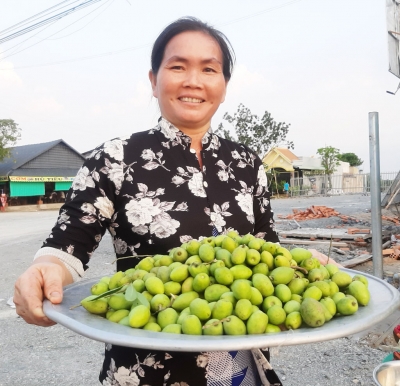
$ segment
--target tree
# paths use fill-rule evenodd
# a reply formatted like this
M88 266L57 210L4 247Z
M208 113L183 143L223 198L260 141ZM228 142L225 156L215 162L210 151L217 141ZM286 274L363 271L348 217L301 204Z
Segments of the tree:
M21 130L15 122L11 119L0 119L0 162L5 158L10 156L10 148L14 146L17 141L21 137L20 130Z
M341 153L343 154L339 154L338 159L343 162L347 162L351 165L349 166L359 166L363 164L363 161L354 153Z
M336 168L340 163L338 157L340 153L339 149L335 148L331 146L326 146L328 147L320 148L316 151L321 157L321 163L325 170L325 173L328 177L329 189L333 188L332 187L331 175L332 175Z
M286 140L290 125L283 122L278 123L272 118L270 113L266 111L261 118L256 115L251 113L250 109L240 103L237 110L232 117L226 112L222 118L234 126L235 134L233 137L229 130L224 128L223 124L221 123L215 133L222 136L226 139L247 145L261 157L267 153L272 148L283 144L292 149L294 148L293 142Z

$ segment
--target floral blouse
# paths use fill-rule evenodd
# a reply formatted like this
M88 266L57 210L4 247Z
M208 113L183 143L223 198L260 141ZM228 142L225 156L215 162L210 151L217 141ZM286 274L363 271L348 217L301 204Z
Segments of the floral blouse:
M162 117L157 126L150 130L133 134L127 138L117 138L103 144L95 149L77 173L54 228L43 246L61 250L79 259L85 268L107 229L111 233L116 257L143 255L165 254L170 249L193 238L206 237L223 233L234 228L239 234L253 233L275 243L279 241L275 232L265 171L261 161L257 155L247 147L219 137L209 130L203 137L201 155L203 165L201 169L195 151L190 148L191 139ZM218 362L216 353L184 353L186 370L182 370L182 353L150 353L130 348L127 362L126 348L108 345L104 366L100 379L103 385L217 385L257 385L257 371L253 371L251 352L221 353L234 369L227 376L226 371L217 371L222 383L214 383L211 368ZM151 372L145 370L150 362L153 373L161 372L161 367L156 366L156 356L169 364L169 375L160 383L145 377ZM117 270L125 270L137 264L140 257L117 261ZM239 374L242 381L232 382L234 374ZM127 374L131 381L119 382L118 377L126 379ZM173 370L174 357L180 358L176 362L175 374ZM235 362L234 358L242 358Z

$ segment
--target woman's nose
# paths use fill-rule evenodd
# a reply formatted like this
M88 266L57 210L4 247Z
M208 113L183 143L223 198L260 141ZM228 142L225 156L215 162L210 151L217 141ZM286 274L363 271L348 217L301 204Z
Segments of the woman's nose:
M186 72L186 76L183 85L186 87L191 87L196 88L201 87L201 75L198 70L192 69Z

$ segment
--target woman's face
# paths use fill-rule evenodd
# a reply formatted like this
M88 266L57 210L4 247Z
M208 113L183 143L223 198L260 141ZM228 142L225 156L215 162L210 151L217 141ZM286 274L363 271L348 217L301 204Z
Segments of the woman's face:
M223 74L222 52L217 42L210 36L202 32L188 31L177 35L170 40L166 47L159 71L155 76L151 70L149 75L154 95L158 100L162 116L175 125L179 130L192 132L209 129L211 119L221 103L224 101L227 83Z

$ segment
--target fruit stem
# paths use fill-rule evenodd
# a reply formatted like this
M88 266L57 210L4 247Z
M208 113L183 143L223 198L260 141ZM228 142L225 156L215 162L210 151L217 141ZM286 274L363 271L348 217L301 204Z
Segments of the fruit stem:
M305 268L297 266L293 266L295 267L291 267L294 268L296 270L298 270L302 272L307 275L308 273L308 272Z
M212 327L212 326L216 326L221 323L225 321L230 321L230 318L228 317L226 318L224 318L220 320L218 320L207 325L202 326L202 329L206 329Z
M73 310L74 309L83 306L80 304L76 304L78 305L74 305L69 308L69 310Z
M131 258L142 257L152 257L155 255L136 255L132 256L127 256L118 258L111 262L111 264L113 264L117 261L119 260Z

